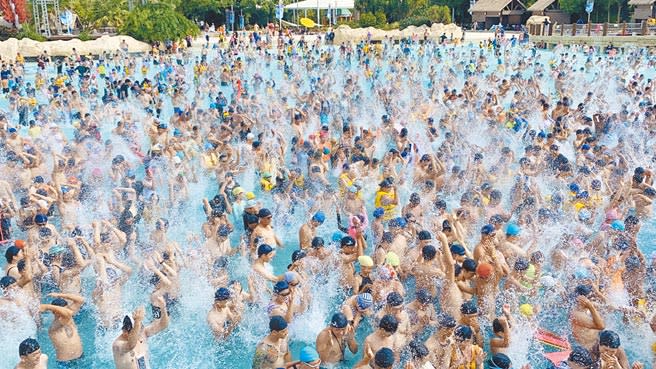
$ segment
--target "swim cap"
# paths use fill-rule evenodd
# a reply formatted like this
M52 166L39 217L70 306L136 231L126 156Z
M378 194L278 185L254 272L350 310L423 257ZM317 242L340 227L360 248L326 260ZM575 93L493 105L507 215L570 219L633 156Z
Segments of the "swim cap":
M352 247L356 245L356 243L352 236L345 236L343 238L342 236L340 243L342 248L343 247Z
M332 317L330 325L332 327L340 329L344 328L348 325L348 321L346 317L343 313L339 312L341 313L335 313Z
M619 335L615 332L610 330L605 330L599 333L599 345L607 347L613 349L619 348L621 343Z
M394 307L401 306L403 303L403 298L398 292L394 291L388 294L386 300L387 304Z
M314 348L309 346L305 346L301 351L300 353L299 360L302 362L306 363L310 363L316 361L320 359L318 353Z
M568 361L587 367L591 366L595 363L591 356L590 352L586 349L580 346L574 346L568 357Z
M257 251L258 257L269 254L269 253L273 252L273 248L270 246L266 244L262 244L258 247Z
M454 336L461 341L464 340L471 339L473 334L472 329L468 326L464 325L460 325L458 326L457 326L454 332Z
M282 331L286 329L288 325L288 324L285 319L281 316L273 316L270 318L269 327L270 331Z
M280 281L276 282L273 288L274 293L278 294L279 293L290 288L288 282L284 281Z
M477 307L476 303L472 300L470 300L463 303L460 308L460 312L463 314L477 314Z
M438 319L438 324L439 328L452 328L456 327L457 323L455 319L451 316L447 314L442 314Z
M231 295L230 290L224 287L220 287L222 288L217 289L214 297L215 301L222 301L230 299Z
M19 348L19 356L25 356L33 353L40 349L40 345L39 344L35 339L31 338L27 338L20 343Z
M387 314L382 317L382 318L379 324L379 328L387 332L392 334L396 332L398 328L398 321L396 317L392 315L388 314Z
M532 305L530 304L521 304L519 308L519 312L524 316L528 318L532 317L534 314L534 310Z
M356 301L357 304L360 309L360 310L364 310L372 306L373 302L373 298L371 294L367 293L362 293L357 296Z
M578 193L580 189L580 187L575 183L570 183L568 187L570 191L574 193Z
M578 213L578 216L579 220L584 221L585 221L589 220L592 216L592 215L591 211L585 208L581 208Z
M357 193L359 190L357 186L353 185L349 186L348 185L347 190L351 193Z
M432 236L430 232L426 230L423 230L418 233L418 239L421 241L428 240L432 239Z
M245 196L247 200L254 200L255 198L255 194L252 192L246 192Z
M295 262L307 256L306 252L303 250L295 250L292 254L292 262Z
M517 271L524 271L528 269L529 267L529 262L526 258L520 257L515 261L514 268Z
M383 216L384 214L384 209L382 208L376 208L373 213L374 218L379 218Z
M477 267L477 263L474 259L468 258L464 260L462 264L462 268L466 271L471 272L476 272Z
M52 300L50 304L55 306L64 307L68 305L68 303L65 299L61 298L56 298Z
M243 188L239 187L234 187L232 191L233 196L238 196L240 194L244 193L244 192Z
M0 279L0 288L2 288L4 289L13 284L16 283L16 279L13 277L9 276L5 276L1 278Z
M575 294L578 296L587 296L591 294L592 290L591 286L587 285L578 285L575 290Z
M423 259L426 260L432 260L435 258L437 251L435 247L431 245L426 245L421 249Z
M509 223L506 227L506 235L509 236L515 236L519 235L520 231L520 227L517 224L513 223Z
M393 351L387 347L383 347L376 352L374 359L375 365L381 368L384 369L392 368L394 364L395 360Z
M270 210L266 208L263 208L259 210L258 215L259 218L264 218L272 216L272 214Z
M314 237L311 244L312 248L319 248L324 246L324 241L322 237Z
M366 267L373 267L374 265L374 263L371 257L366 255L363 255L358 257L358 261L361 266Z
M37 224L43 224L47 223L48 219L49 218L45 215L41 214L37 214L34 219L34 222Z
M312 218L312 220L317 222L321 224L325 221L325 215L322 211L318 211L317 214L316 212Z
M511 368L512 364L510 358L506 355L502 353L495 353L488 361L488 366L492 369L507 369Z
M389 223L389 227L397 227L404 228L407 224L406 218L398 217L397 218L391 219Z
M495 229L493 225L489 224L487 224L481 228L481 234L485 235L489 235L493 233L494 233Z
M476 273L479 277L483 278L487 278L491 276L494 270L493 266L487 263L482 263L478 265L476 269Z
M258 201L250 199L252 200L248 200L245 205L245 209L252 208L257 206L257 202Z
M291 271L288 271L284 273L284 281L288 283L288 284L298 280L299 279L299 275L295 272Z
M450 246L450 251L453 255L454 254L461 256L464 256L466 253L465 249L462 245L455 243Z
M223 237L227 237L231 232L229 225L223 224L218 228L217 233L218 235Z
M397 267L400 265L400 261L399 256L395 253L391 251L387 253L386 256L385 260L387 264L393 266L393 267Z
M419 302L423 304L427 304L431 302L433 298L429 291L425 289L418 289L416 293L416 298Z
M623 231L625 230L625 226L623 222L620 220L614 220L611 224L611 228L618 231Z
M14 242L14 246L17 248L22 250L25 246L25 241L23 240L15 240Z
M7 263L11 263L12 262L14 257L21 251L18 247L14 246L9 246L11 247L8 247L5 253L5 257L7 261Z
M44 183L44 178L41 176L36 176L34 179L34 183Z

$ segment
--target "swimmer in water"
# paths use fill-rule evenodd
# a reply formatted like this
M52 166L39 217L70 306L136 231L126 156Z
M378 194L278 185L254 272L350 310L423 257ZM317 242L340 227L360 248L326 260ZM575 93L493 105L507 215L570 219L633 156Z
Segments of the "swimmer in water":
M165 330L169 323L169 318L164 299L160 298L157 302L157 307L161 313L161 316L147 326L143 325L145 314L145 310L143 306L136 309L132 314L132 318L126 315L123 320L121 330L121 334L113 341L112 350L114 359L114 363L117 369L135 369L150 368L148 344L147 339Z
M272 316L269 321L269 329L270 333L259 342L256 348L252 366L253 369L266 369L284 367L286 363L291 361L291 354L289 349L288 334L288 325L284 317L280 316Z
M328 365L337 364L345 359L346 347L354 355L358 350L358 345L355 339L353 326L349 322L346 316L342 313L337 313L332 316L329 325L320 332L316 339L316 346L323 363Z
M22 341L19 346L19 350L20 362L16 365L14 369L47 369L48 360L48 356L42 353L39 343L34 338L29 338Z

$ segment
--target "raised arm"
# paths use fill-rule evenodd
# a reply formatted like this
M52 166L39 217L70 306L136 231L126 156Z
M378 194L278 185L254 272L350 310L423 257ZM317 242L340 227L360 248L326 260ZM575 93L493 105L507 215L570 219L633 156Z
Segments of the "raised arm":
M148 325L145 329L145 333L148 338L155 335L168 327L169 321L169 317L164 298L160 295L157 299L157 305L156 307L160 309L161 313L161 317Z
M81 308L85 301L84 297L75 294L65 293L50 293L49 296L56 298L62 298L68 301L70 301L73 303L67 308L72 311L72 314L76 314Z

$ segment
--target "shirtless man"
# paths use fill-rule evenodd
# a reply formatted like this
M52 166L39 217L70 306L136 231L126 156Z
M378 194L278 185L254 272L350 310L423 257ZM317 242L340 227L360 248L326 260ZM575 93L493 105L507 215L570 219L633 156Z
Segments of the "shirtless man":
M605 324L603 319L593 304L588 298L592 292L592 287L585 285L581 285L576 288L577 302L570 314L570 319L573 337L578 344L590 351L596 346L598 342L599 332L605 329Z
M259 223L254 230L251 236L250 245L251 243L251 250L255 250L258 245L256 241L259 238L263 244L274 245L278 247L282 247L283 245L281 241L275 233L271 224L272 218L272 214L270 210L264 208L260 209L258 213Z
M122 331L113 343L112 348L116 369L150 369L147 339L155 335L165 329L169 323L169 318L164 300L161 297L157 306L161 312L161 317L147 326L142 325L146 309L142 306L136 309L132 315L132 319L126 315L123 320Z
M323 363L330 365L339 363L345 359L345 350L348 346L349 351L354 354L358 352L358 345L354 336L354 330L343 313L337 313L332 316L330 325L322 330L317 337L316 342L317 350Z
M221 286L215 293L213 308L207 313L207 322L214 335L217 340L222 340L228 337L237 325L241 319L241 314L238 309L235 309L237 305L231 302L232 297L229 289Z
M36 340L32 338L28 338L21 342L19 346L19 350L20 362L16 365L14 369L47 369L48 357L47 355L42 353L39 344Z
M285 367L285 363L291 361L291 354L289 349L288 336L288 325L284 317L278 316L274 316L270 318L269 325L270 333L258 343L253 360L252 369L272 369Z
M362 293L349 298L343 303L340 310L345 316L350 325L351 325L355 331L362 319L372 314L373 308L373 296L369 293Z
M54 298L50 304L43 304L39 307L41 312L50 311L54 314L55 318L50 327L48 332L51 340L55 348L57 361L66 365L81 357L83 353L82 343L75 323L73 317L80 309L84 302L84 298L78 295L58 293L50 293L49 296Z
M431 357L430 360L436 368L447 368L450 361L451 349L454 343L454 338L453 334L456 326L456 320L452 317L448 315L442 315L438 320L438 329L433 335L428 338L425 344L431 353Z
M319 211L313 215L309 222L303 224L299 230L299 244L301 249L306 249L310 248L313 239L316 235L316 231L317 227L321 225L325 220L325 214L321 211Z
M363 346L363 355L362 360L355 367L366 365L370 360L374 358L376 352L384 347L390 348L398 355L399 351L403 344L399 339L396 333L398 328L399 322L393 315L385 315L380 321L378 329L368 336L365 340Z
M455 262L450 249L446 243L446 238L443 233L439 233L438 236L441 242L443 250L442 254L443 258L443 263L445 270L445 277L443 281L440 299L441 306L444 312L455 318L456 320L460 320L460 308L464 300L463 294L458 286L455 273Z
M284 279L284 275L277 276L273 273L273 269L270 263L275 255L275 250L267 244L261 244L257 249L257 258L251 268L251 274L249 277L249 285L254 286L255 290L253 291L256 297L261 297L270 290L267 282L276 282Z

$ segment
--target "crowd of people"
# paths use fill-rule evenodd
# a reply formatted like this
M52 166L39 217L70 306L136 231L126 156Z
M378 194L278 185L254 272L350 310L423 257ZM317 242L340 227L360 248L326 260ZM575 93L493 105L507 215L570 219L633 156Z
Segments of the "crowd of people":
M239 361L222 365L262 369L330 367L436 369L535 367L624 369L656 366L654 258L649 231L653 227L655 106L654 49L630 48L609 52L584 45L543 50L499 36L481 43L441 44L418 38L326 45L320 37L279 37L273 30L197 40L198 44L133 56L126 47L100 56L76 54L59 60L44 53L33 63L2 55L0 216L5 275L0 280L0 315L4 325L2 340L18 345L18 355L3 359L3 367L42 369L55 360L61 368L83 368L89 335L117 333L110 348L116 369L151 369L148 340L187 315L190 283L207 284L215 292L202 326L219 344L244 335L250 319L267 319L268 331L253 349L237 338ZM543 356L546 330L565 353L551 365ZM294 339L307 321L322 328L300 346ZM46 330L56 358L50 360L35 337ZM94 329L78 326L81 310L94 316ZM172 336L159 344L174 352L181 344Z

